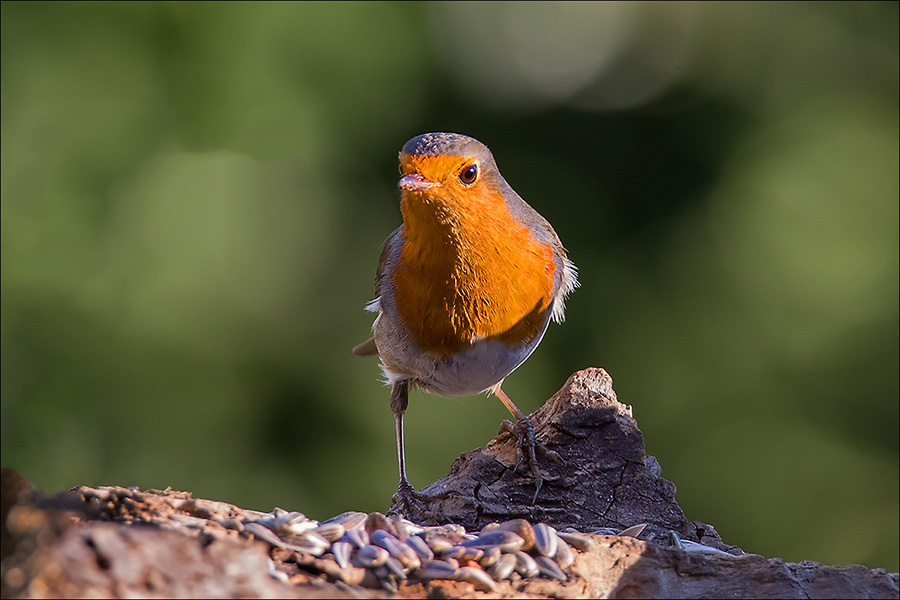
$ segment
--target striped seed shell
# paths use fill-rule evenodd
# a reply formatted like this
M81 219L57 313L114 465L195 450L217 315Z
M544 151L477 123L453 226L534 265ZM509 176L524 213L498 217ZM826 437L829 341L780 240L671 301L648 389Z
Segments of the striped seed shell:
M636 538L638 538L643 531L647 526L647 522L642 524L636 525L625 529L618 533L619 536L630 536Z
M496 591L496 583L486 572L479 568L475 567L463 567L458 570L456 577L459 580L468 582L473 584L476 590L488 592Z
M685 549L683 543L679 535L674 531L669 530L668 535L668 546L681 550Z
M396 551L400 554L394 557L401 563L405 569L411 570L419 568L421 564L421 559L415 550L407 544L401 542L397 544Z
M574 554L571 548L562 537L559 537L558 542L558 546L555 559L560 568L564 570L571 566L575 560Z
M457 560L461 563L465 563L469 561L477 561L483 556L484 552L481 548L472 548L461 546L454 546L442 553L442 558L452 558Z
M350 565L350 558L353 547L349 542L341 541L336 541L331 546L331 551L335 558L335 560L341 569L347 569Z
M525 543L523 538L511 531L506 531L501 530L489 532L474 539L465 541L461 544L463 547L484 549L492 547L497 547L503 552L513 552L521 549Z
M342 538L345 532L345 527L340 523L324 523L316 527L313 531L329 542L334 542Z
M705 554L709 554L722 555L733 558L735 556L719 549L692 541L686 540L682 540L682 550L689 552L695 552Z
M571 532L557 532L558 536L574 548L582 552L588 552L592 550L594 546L593 540L587 536L582 534Z
M489 533L491 531L495 530L499 527L499 523L495 522L491 522L484 526L481 530L481 534Z
M318 521L310 519L302 513L295 511L289 512L279 508L275 508L271 513L257 520L258 523L267 527L278 534L299 535L313 529L319 525Z
M290 536L288 541L285 545L286 548L298 552L311 554L315 556L319 556L328 550L331 545L328 541L311 531L299 536Z
M515 570L517 562L517 557L513 554L503 554L487 571L495 580L500 581L508 578Z
M346 531L342 539L350 543L357 548L361 548L369 544L369 537L365 529L357 528Z
M539 523L533 526L535 539L534 547L538 554L552 558L556 554L558 546L558 539L555 529L545 523Z
M521 550L526 551L530 550L534 544L534 531L532 526L526 519L513 519L499 524L498 527L501 530L514 532L524 540Z
M548 557L544 556L540 556L536 558L536 563L541 574L551 578L563 581L567 579L566 575L554 561Z
M458 567L447 562L438 560L425 560L422 564L415 572L416 576L422 579L455 579Z
M425 539L428 546L434 553L439 554L445 552L455 546L452 542L445 538L434 536L429 539Z
M369 545L358 550L355 557L359 564L365 567L373 567L383 565L390 556L387 550L377 546Z
M393 558L399 561L404 568L414 569L419 567L421 562L418 556L414 550L406 544L402 543L389 533L382 530L376 530L370 536L371 543L381 547L388 551Z
M535 559L525 552L518 551L513 554L516 558L516 565L515 570L525 579L535 577L541 573Z
M369 537L370 543L388 549L385 544L399 544L399 541L393 534L381 529L370 532Z
M399 560L391 556L386 561L384 566L393 574L400 579L405 580L406 578L406 573L404 567Z
M346 531L362 526L368 516L367 513L356 511L348 511L337 515L336 515L324 521L322 525L334 523L342 525Z
M393 516L391 520L397 533L396 536L400 541L405 541L409 536L418 534L425 530L424 528L404 518L397 516Z
M431 560L434 558L434 554L432 550L422 538L417 535L413 535L406 539L404 543L415 551L421 560Z
M378 512L373 512L368 515L365 521L364 526L365 530L371 535L375 530L385 530L396 538L397 536L397 532L392 521L382 513Z
M245 532L253 534L257 538L267 542L271 545L277 547L284 547L284 543L272 530L257 522L251 522L244 525Z
M484 550L484 554L478 561L483 568L487 568L494 564L500 558L502 553L500 549L496 547L491 547Z

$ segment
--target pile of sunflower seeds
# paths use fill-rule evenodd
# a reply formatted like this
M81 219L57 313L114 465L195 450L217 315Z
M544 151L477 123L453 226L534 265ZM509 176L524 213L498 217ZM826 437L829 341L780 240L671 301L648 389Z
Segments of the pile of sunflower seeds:
M544 523L532 524L523 518L489 524L477 533L467 532L462 526L453 524L433 527L423 527L404 519L391 519L380 513L345 512L322 522L310 519L301 513L276 509L270 513L258 513L256 520L242 523L240 529L279 548L317 559L304 563L332 578L347 583L396 591L400 582L408 579L422 581L437 579L467 581L480 591L494 591L498 581L545 577L561 581L568 580L566 572L575 562L574 550L585 552L594 547L590 536L574 532L561 532ZM637 535L644 526L639 526L614 534ZM287 579L286 574L273 570L272 576Z

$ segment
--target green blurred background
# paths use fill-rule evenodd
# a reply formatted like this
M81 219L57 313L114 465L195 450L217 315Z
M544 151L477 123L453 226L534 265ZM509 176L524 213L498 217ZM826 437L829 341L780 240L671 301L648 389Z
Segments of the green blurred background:
M396 485L396 461L388 397L375 360L352 360L348 349L368 336L373 316L365 312L382 240L399 224L396 155L405 140L425 131L458 131L490 145L504 174L521 195L552 222L579 268L582 286L570 299L567 323L551 327L540 349L504 386L526 413L535 409L577 369L600 365L612 373L620 400L633 405L650 454L657 456L688 517L713 523L726 541L769 557L898 568L898 4L612 3L507 4L29 3L2 3L2 463L49 492L81 484L175 488L265 511L279 505L322 519L345 510L385 510ZM414 394L407 416L410 480L419 488L443 475L456 455L488 442L507 413L495 398L438 399Z

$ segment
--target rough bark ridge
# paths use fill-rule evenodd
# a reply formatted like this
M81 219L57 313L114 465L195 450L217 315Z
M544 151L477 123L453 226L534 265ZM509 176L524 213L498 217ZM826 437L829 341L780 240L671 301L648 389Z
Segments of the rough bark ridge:
M697 522L689 522L675 500L675 485L660 476L661 470L656 458L645 454L643 438L629 406L618 401L609 375L603 369L589 368L573 374L559 391L531 416L537 439L563 459L559 463L538 454L538 462L546 480L534 504L535 484L529 472L521 467L517 472L518 455L512 433L502 433L484 447L461 455L452 465L449 474L420 492L431 499L413 507L409 516L419 523L435 524L450 522L462 524L468 529L478 529L491 522L519 518L551 524L559 529L570 527L583 532L606 528L620 530L641 523L649 524L641 538L667 540L670 530L682 538L740 554L739 548L724 544L712 526Z
M473 531L490 522L517 518L585 531L608 528L616 531L638 523L649 523L639 539L628 535L592 535L560 580L514 575L495 584L443 579L386 579L358 566L340 568L328 551L316 556L285 542L261 524L284 511L265 514L221 502L192 498L188 492L83 487L46 499L13 471L2 471L2 597L291 597L314 598L398 597L499 597L564 598L595 597L898 598L898 574L861 566L831 567L809 562L795 564L743 553L739 548L724 544L711 526L689 522L674 500L674 485L660 477L658 463L644 454L642 437L628 407L616 401L610 377L600 368L576 372L557 395L532 415L538 437L564 460L560 463L539 459L547 482L533 506L534 480L513 471L518 458L510 435L500 435L484 448L460 456L448 475L424 490L433 498L414 507L419 514L407 516L422 524L453 521Z

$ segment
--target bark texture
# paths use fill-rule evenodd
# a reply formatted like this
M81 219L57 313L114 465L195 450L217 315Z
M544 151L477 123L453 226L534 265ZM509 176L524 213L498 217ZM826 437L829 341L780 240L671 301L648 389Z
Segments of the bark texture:
M24 479L8 469L2 472L2 597L56 597L226 597L328 598L395 597L672 598L898 598L898 574L861 566L833 567L811 562L794 563L744 553L737 547L724 543L710 525L688 521L675 501L675 486L661 477L658 462L645 454L642 436L628 406L618 403L608 374L600 368L576 372L557 394L531 416L538 439L563 460L538 459L546 481L535 503L533 478L515 470L519 457L511 434L501 434L484 447L457 458L449 474L422 491L428 496L408 510L407 518L425 526L456 522L472 532L491 522L520 518L584 532L606 530L610 534L643 522L648 525L638 536L593 534L593 548L575 553L575 563L566 569L565 580L514 577L497 583L492 591L467 581L407 579L394 588L362 568L339 569L327 552L317 557L282 542L255 523L266 515L226 503L194 498L186 492L115 487L80 487L48 499L33 491Z

